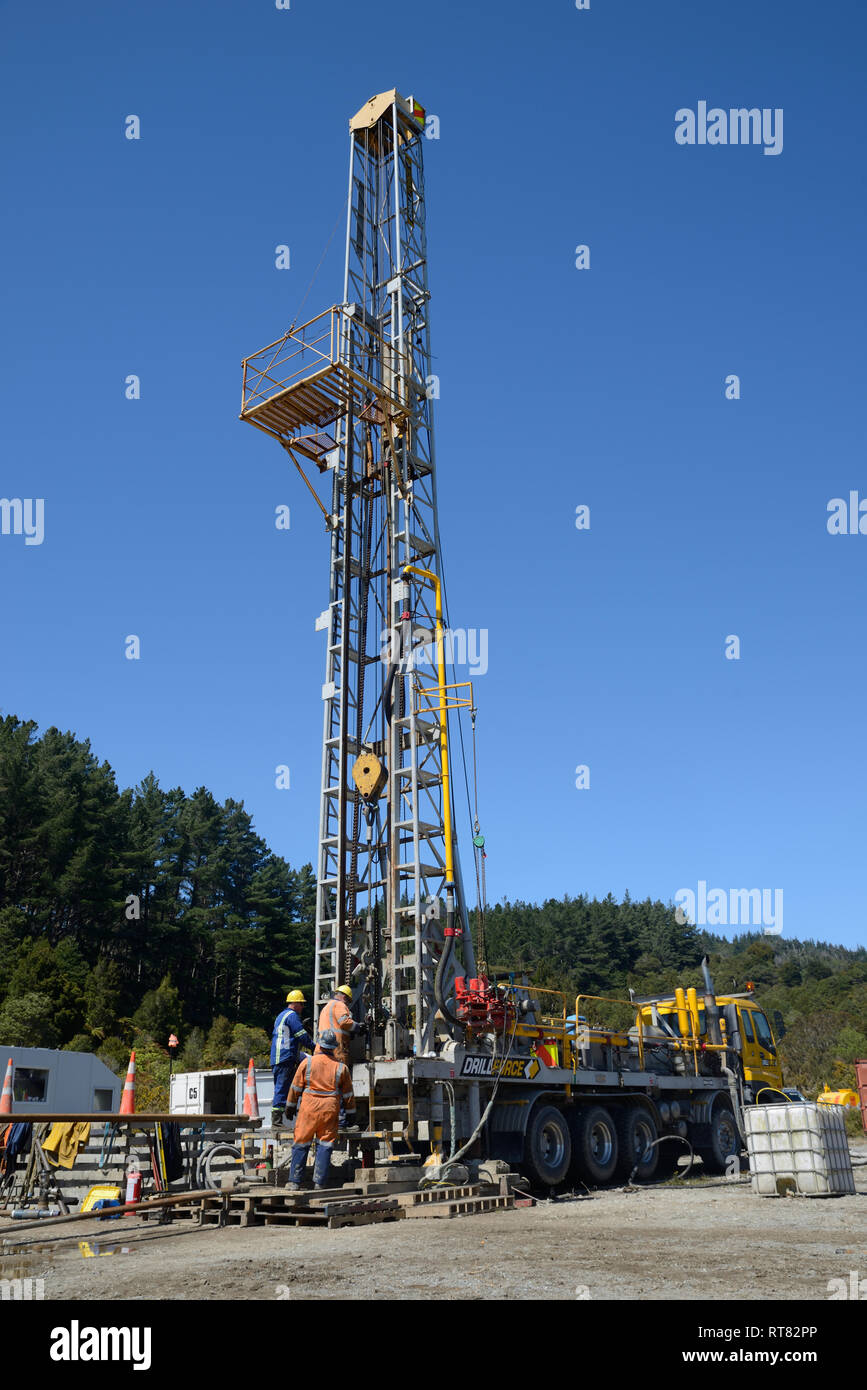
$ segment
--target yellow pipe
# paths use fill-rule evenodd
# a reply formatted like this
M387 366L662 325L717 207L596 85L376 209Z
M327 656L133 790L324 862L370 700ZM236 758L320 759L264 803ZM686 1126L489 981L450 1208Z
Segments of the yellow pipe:
M432 572L412 565L406 565L403 574L412 573L429 581L434 588L437 634L437 654L440 713L440 739L443 789L443 806L446 870L446 887L454 886L453 848L448 751L446 688L442 616L441 582L438 576Z
M679 1030L683 1040L689 1036L690 1030L685 993L682 987L675 988L675 1000L676 1004Z
M699 1015L699 1004L697 991L693 986L687 989L687 1000L692 1022L692 1032L694 1037L698 1038L701 1034Z

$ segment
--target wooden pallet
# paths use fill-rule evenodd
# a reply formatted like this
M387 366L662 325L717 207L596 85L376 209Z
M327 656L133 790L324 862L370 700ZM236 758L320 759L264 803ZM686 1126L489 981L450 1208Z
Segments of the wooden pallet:
M482 1192L479 1184L470 1185L423 1189L401 1194L395 1199L402 1205L408 1207L430 1206L477 1196Z
M258 1193L238 1194L204 1200L199 1209L201 1225L230 1225L249 1226L268 1225L324 1226L331 1229L352 1225L360 1225L403 1219L405 1212L395 1198L369 1198L339 1189L330 1193L288 1193L275 1190Z
M191 1203L187 1205L180 1204L171 1208L164 1208L151 1212L142 1209L136 1213L140 1220L147 1222L156 1222L161 1219L174 1221L179 1220L192 1220L198 1218L201 1208L200 1204Z
M479 1185L464 1185L372 1197L356 1190L337 1189L330 1192L287 1192L278 1188L206 1198L197 1209L201 1225L209 1226L273 1226L277 1225L318 1226L333 1229L401 1220L407 1218L449 1218L515 1208L515 1197L511 1194L483 1194Z
M459 1216L478 1214L499 1210L509 1210L514 1208L514 1198L510 1195L492 1195L490 1196L475 1196L451 1200L443 1200L409 1207L405 1209L407 1217L424 1219L441 1218L451 1218Z

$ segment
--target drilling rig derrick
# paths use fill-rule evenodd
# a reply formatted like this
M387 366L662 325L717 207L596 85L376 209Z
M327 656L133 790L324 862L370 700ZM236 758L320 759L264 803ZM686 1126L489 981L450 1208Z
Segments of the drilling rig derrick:
M448 711L471 701L445 679L442 586L434 450L423 156L425 115L418 103L392 90L370 100L350 122L350 158L343 300L243 361L242 419L275 437L286 449L323 511L330 548L330 602L317 621L327 638L315 952L316 1012L339 985L352 987L354 1017L367 1019L366 1058L434 1055L448 1017L456 973L476 974L454 834L448 761ZM330 498L323 502L316 484L330 484ZM314 482L304 470L315 463Z

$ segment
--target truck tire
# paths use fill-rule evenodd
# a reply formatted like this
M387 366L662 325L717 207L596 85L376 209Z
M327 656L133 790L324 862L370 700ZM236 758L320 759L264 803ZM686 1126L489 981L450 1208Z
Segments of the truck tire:
M576 1111L574 1130L575 1173L583 1180L594 1185L604 1185L612 1180L616 1171L619 1153L618 1133L611 1113L603 1106L590 1106Z
M659 1137L656 1122L650 1111L641 1104L625 1104L615 1112L619 1154L616 1172L627 1182L635 1168L635 1181L650 1182L656 1173L659 1161L659 1146L653 1142Z
M707 1142L696 1146L696 1150L708 1172L716 1174L725 1174L732 1155L739 1158L742 1146L734 1113L729 1102L724 1100L715 1107L711 1117Z
M535 1107L531 1114L525 1136L523 1168L532 1181L544 1186L555 1187L564 1181L570 1168L572 1153L572 1145L569 1127L561 1111L549 1104Z

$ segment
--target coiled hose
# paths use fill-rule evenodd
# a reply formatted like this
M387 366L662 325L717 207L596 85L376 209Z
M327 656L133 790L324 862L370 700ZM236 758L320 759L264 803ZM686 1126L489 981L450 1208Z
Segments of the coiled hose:
M211 1164L216 1157L223 1156L230 1156L239 1162L242 1157L241 1151L236 1146L226 1143L217 1143L204 1150L198 1161L197 1170L197 1182L200 1187L212 1188L216 1184L211 1174Z

